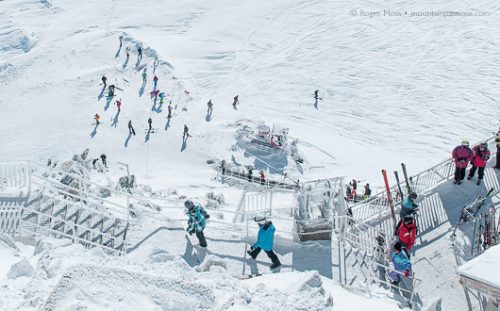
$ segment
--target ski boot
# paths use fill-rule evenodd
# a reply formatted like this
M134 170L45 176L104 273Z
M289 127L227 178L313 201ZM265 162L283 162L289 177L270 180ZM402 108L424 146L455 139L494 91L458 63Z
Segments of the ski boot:
M472 178L473 177L469 175L467 178L467 180L471 180Z
M279 268L281 265L281 263L279 262L275 263L273 263L270 267L270 269L274 270L275 269Z
M479 179L478 179L476 184L479 186L481 184L481 180Z

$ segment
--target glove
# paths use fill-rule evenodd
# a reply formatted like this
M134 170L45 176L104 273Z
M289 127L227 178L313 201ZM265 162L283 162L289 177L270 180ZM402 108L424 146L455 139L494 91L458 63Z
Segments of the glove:
M210 218L210 215L208 214L206 214L205 218L208 219Z
M404 270L404 276L407 277L409 276L409 271L408 270Z

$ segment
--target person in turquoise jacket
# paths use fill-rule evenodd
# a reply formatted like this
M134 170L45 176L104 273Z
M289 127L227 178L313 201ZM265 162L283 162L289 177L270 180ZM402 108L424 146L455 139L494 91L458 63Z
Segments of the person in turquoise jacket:
M188 226L186 230L191 236L194 232L199 240L200 247L207 247L207 242L203 232L206 226L206 220L210 217L202 207L199 203L194 203L190 200L186 200L184 204L187 210L188 220Z
M411 192L408 196L404 198L400 214L401 219L402 219L407 216L412 216L419 210L418 208L418 204L414 203L417 198L417 193L413 192Z
M281 264L277 256L273 251L273 244L275 228L271 221L268 221L265 217L259 216L254 217L254 221L257 222L260 228L259 229L257 241L252 245L250 250L246 252L254 259L256 259L261 250L264 250L272 262L271 269L275 269L281 266Z
M406 249L403 248L401 242L396 242L393 247L393 250L391 256L392 261L394 266L394 271L389 272L389 276L393 283L394 284L398 284L401 280L401 276L409 277L412 273L411 271L412 267Z

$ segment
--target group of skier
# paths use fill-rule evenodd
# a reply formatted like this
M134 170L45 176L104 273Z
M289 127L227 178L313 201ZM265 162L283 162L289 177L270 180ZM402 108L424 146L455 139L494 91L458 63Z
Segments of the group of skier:
M265 217L257 216L253 219L259 225L259 230L257 236L257 241L253 244L251 246L247 253L254 261L262 250L265 252L272 262L271 269L276 269L280 267L281 263L278 257L273 250L275 228L272 222ZM195 234L198 239L199 244L198 245L203 248L207 248L208 244L204 232L207 222L210 216L201 205L190 200L185 200L184 205L188 217L188 221L186 230L189 235Z
M348 201L356 202L367 199L371 196L372 191L368 182L364 186L364 192L362 196L358 195L357 190L358 182L356 179L352 179L349 183L350 184L346 184L346 192L345 199Z
M484 175L485 168L490 157L490 152L487 142L483 142L475 146L471 149L467 140L463 140L459 146L455 147L452 153L452 157L455 164L454 183L460 185L464 179L466 174L466 169L470 162L471 166L467 179L471 180L477 171L478 175L476 184L480 185ZM498 133L497 134L497 155L499 150L500 141ZM497 165L498 163L498 155L497 157ZM498 164L495 168L499 168Z

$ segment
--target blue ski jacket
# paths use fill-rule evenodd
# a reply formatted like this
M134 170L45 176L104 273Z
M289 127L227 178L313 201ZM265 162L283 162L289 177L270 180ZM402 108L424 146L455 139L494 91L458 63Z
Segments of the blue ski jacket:
M392 261L394 265L396 271L402 272L406 270L410 271L411 273L411 263L405 251L401 250L399 253L393 252L391 256L392 257Z
M189 210L187 214L189 218L188 219L188 225L187 232L192 233L196 232L200 232L204 230L206 225L206 218L207 214L205 210L202 208L200 204L196 203L193 209Z
M270 251L273 247L273 243L275 228L271 221L263 225L259 229L257 241L253 246L255 248L259 247L265 251Z

